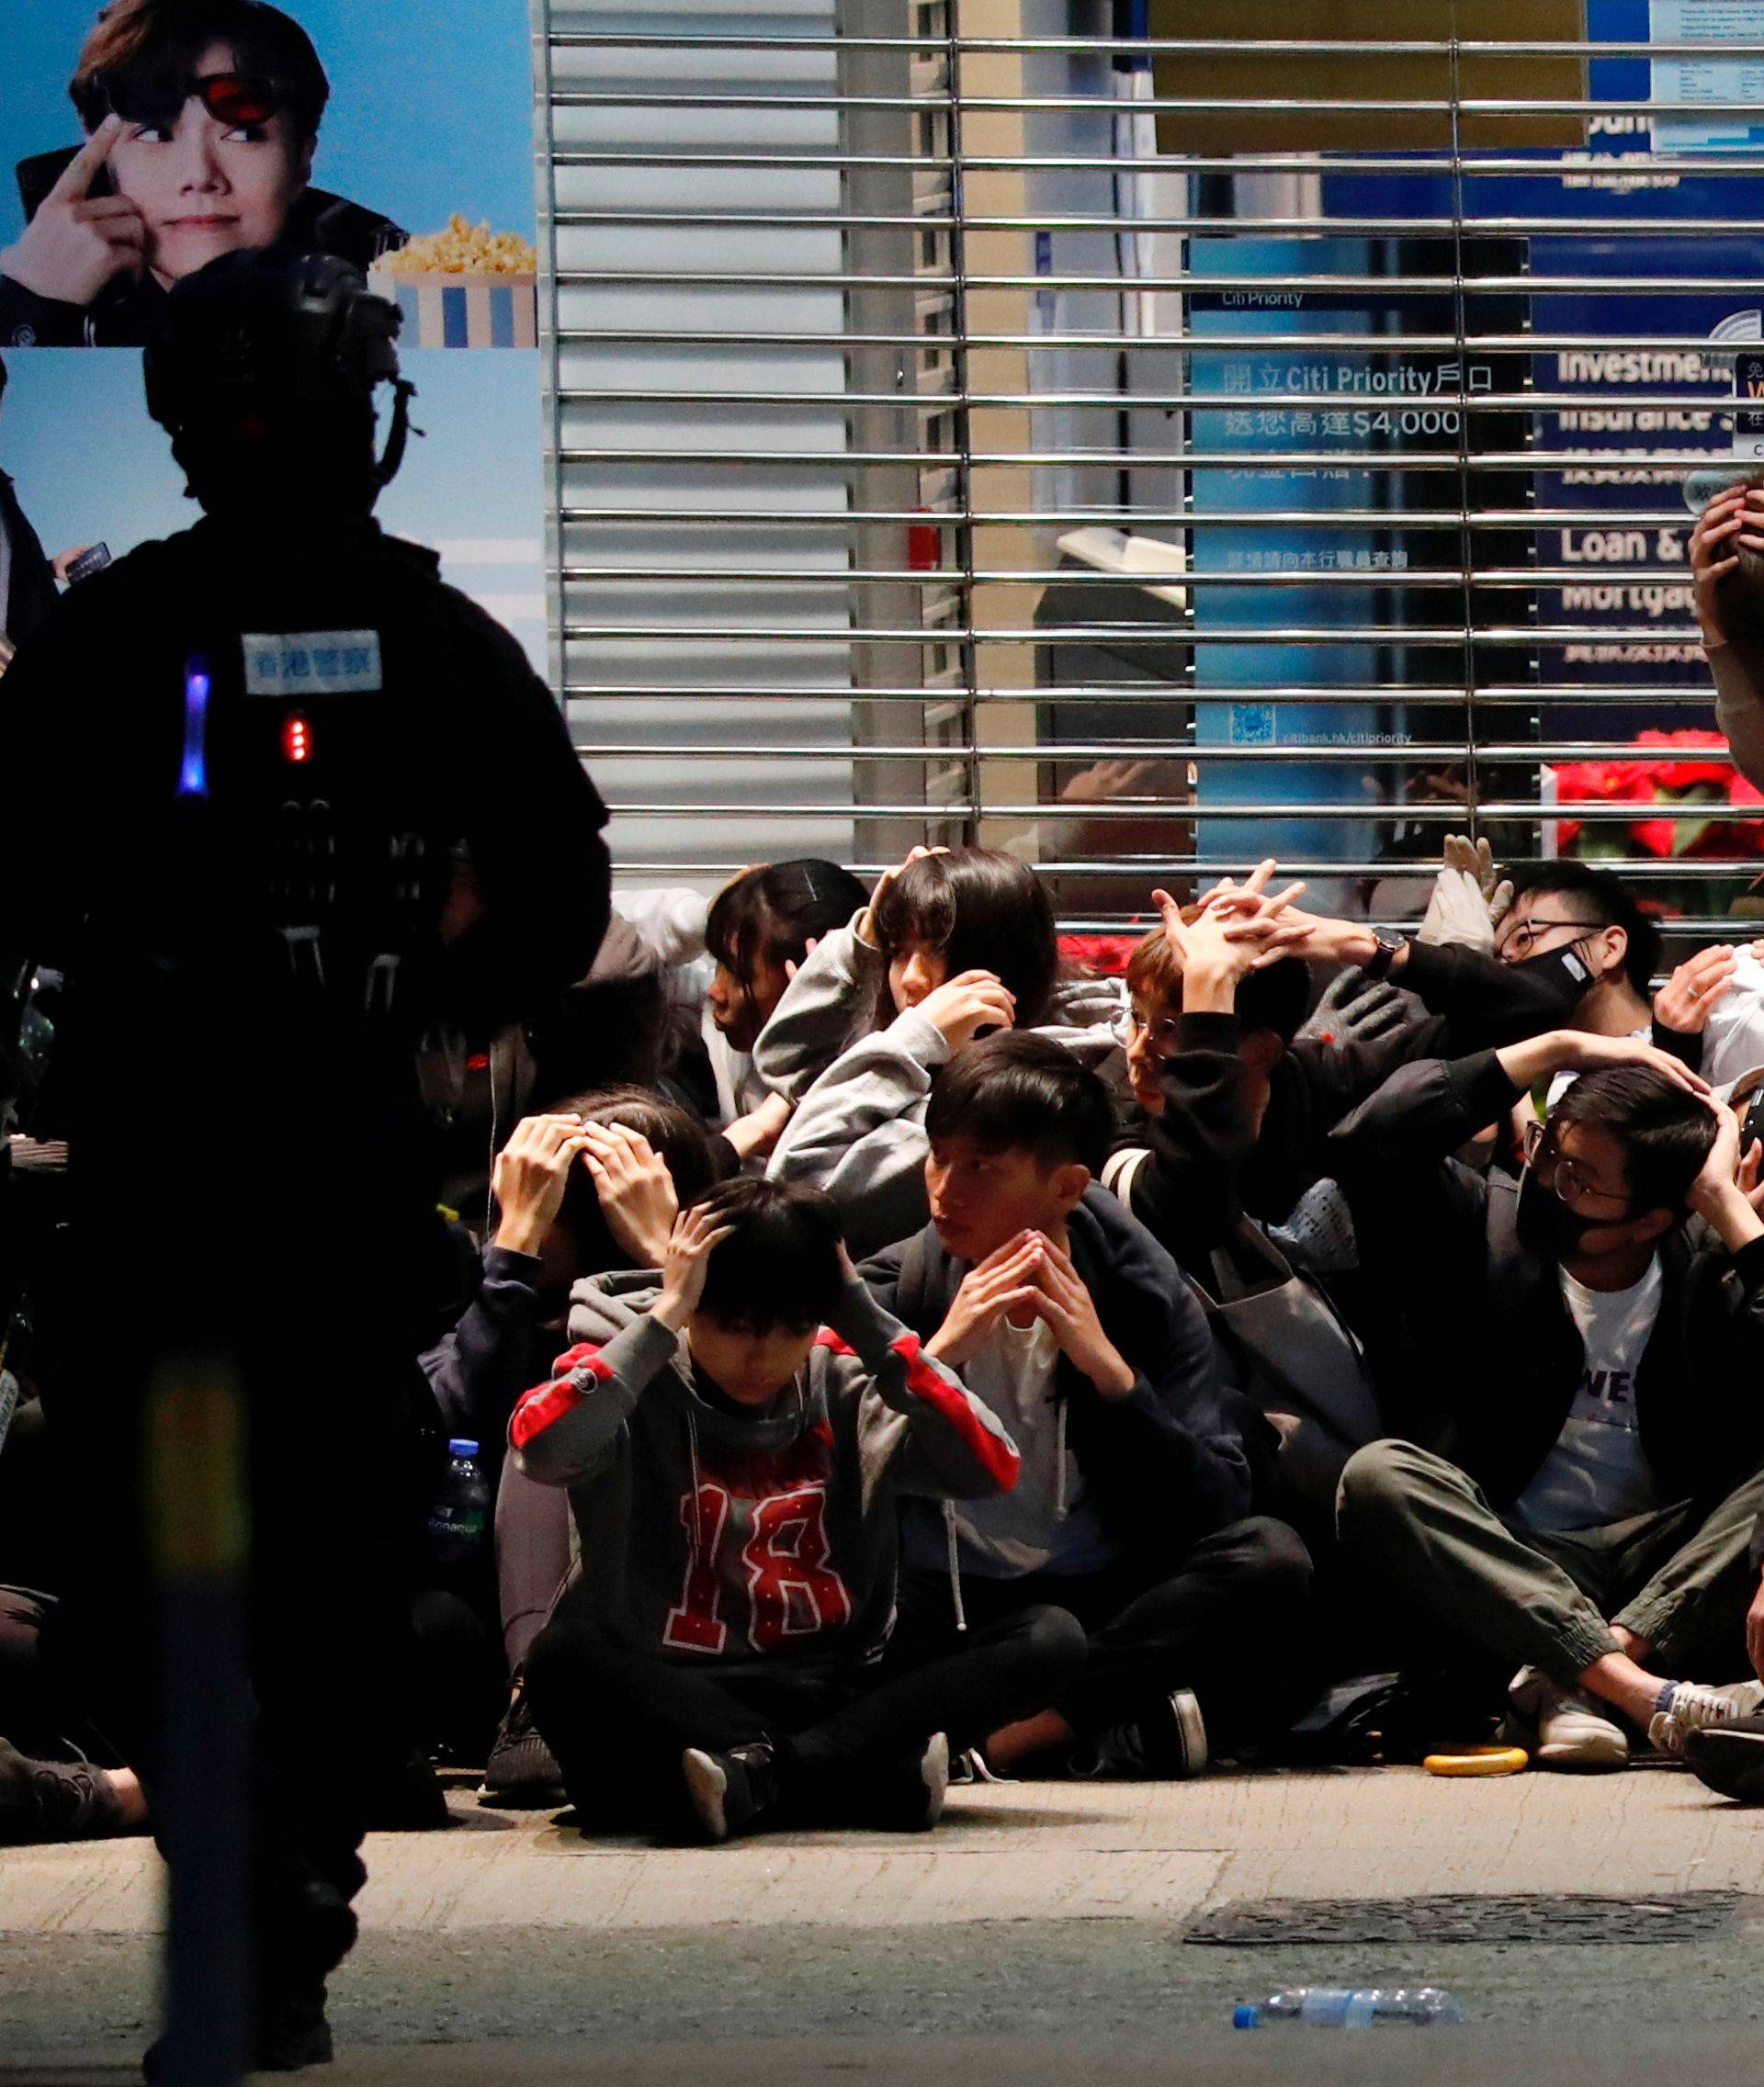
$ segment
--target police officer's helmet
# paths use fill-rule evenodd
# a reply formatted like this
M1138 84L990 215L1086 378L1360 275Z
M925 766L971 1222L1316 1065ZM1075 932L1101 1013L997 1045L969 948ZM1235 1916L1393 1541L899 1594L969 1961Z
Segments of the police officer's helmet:
M397 305L369 292L361 271L334 256L272 246L224 254L174 287L146 345L143 362L148 411L175 439L193 431L236 426L254 412L288 408L309 421L372 423L373 390L383 381L395 387L395 408L385 452L372 471L378 485L388 483L401 461L412 387L401 375L395 343L401 321Z

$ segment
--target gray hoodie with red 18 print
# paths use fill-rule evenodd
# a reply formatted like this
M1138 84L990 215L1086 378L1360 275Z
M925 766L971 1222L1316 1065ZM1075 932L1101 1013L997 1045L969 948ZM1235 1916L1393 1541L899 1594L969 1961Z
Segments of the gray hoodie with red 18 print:
M894 1618L899 1504L900 1497L981 1498L1011 1489L1017 1477L1018 1451L998 1420L855 1280L848 1284L803 1370L769 1407L746 1412L699 1387L684 1340L649 1314L660 1292L652 1271L605 1275L576 1287L568 1327L575 1344L558 1359L554 1380L526 1393L512 1416L509 1442L522 1470L538 1482L569 1486L582 1553L581 1574L564 1599L566 1611L625 1646L667 1661L718 1661L727 1672L753 1671L782 1660L830 1675L877 1656Z

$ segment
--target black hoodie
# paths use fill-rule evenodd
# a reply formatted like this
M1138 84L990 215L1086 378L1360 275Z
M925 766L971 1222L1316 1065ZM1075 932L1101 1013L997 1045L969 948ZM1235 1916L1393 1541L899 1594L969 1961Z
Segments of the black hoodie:
M1061 1354L1056 1374L1056 1394L1067 1410L1067 1442L1104 1531L1124 1558L1151 1574L1172 1571L1196 1540L1250 1512L1252 1441L1259 1455L1269 1430L1258 1410L1227 1383L1204 1314L1165 1249L1105 1190L1094 1183L1067 1221L1071 1258L1094 1303L1102 1329L1136 1373L1135 1386L1125 1397L1106 1398ZM926 1339L940 1327L970 1265L948 1255L933 1225L865 1263L860 1272L885 1309ZM920 1559L944 1540L922 1503L909 1506L908 1556Z

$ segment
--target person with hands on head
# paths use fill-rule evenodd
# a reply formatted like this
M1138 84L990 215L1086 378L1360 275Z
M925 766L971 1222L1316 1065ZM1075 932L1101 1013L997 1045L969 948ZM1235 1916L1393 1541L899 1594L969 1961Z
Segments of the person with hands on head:
M1132 1010L1125 1056L1131 1102L1102 1176L1104 1182L1182 1267L1212 1287L1211 1258L1247 1216L1270 1228L1301 1222L1302 1233L1281 1234L1288 1258L1329 1273L1351 1265L1351 1232L1331 1204L1323 1143L1336 1122L1417 1048L1415 1023L1399 995L1395 1023L1382 1002L1363 1010L1346 992L1318 1014L1318 1028L1306 1034L1304 1024L1315 923L1295 911L1303 885L1268 891L1277 865L1269 860L1242 882L1222 886L1199 906L1180 908L1167 892L1157 893L1164 924L1145 937L1131 955L1126 975ZM1363 995L1385 992L1356 972L1345 974ZM1359 1016L1364 1032L1347 1032Z
M754 1046L800 967L826 934L843 925L865 902L864 887L851 873L822 858L795 858L752 866L733 878L716 896L704 917L703 947L715 967L704 997L704 1036L728 1139L742 1161L767 1157L789 1119L793 1100L769 1088L752 1062Z
M1205 1317L1166 1253L1097 1183L1113 1115L1102 1078L1052 1040L1014 1031L981 1041L938 1072L927 1118L929 1226L864 1266L865 1280L1009 1429L1023 1460L1017 1486L1003 1497L908 1508L899 1638L925 1657L945 1657L974 1631L1047 1603L1072 1614L1090 1634L1087 1667L1041 1714L994 1728L979 1747L980 1773L1024 1770L1135 1777L1185 1777L1276 1719L1298 1664L1288 1653L1309 1596L1310 1559L1290 1528L1250 1514L1250 1470L1245 1435L1264 1423L1225 1381Z
M519 1806L556 1799L559 1770L536 1733L523 1691L524 1659L572 1573L568 1507L561 1495L527 1479L500 1453L514 1404L556 1355L572 1287L611 1269L661 1266L678 1208L705 1193L721 1172L718 1144L689 1111L640 1088L605 1089L565 1099L550 1112L521 1120L494 1165L497 1224L483 1258L480 1286L456 1326L420 1359L447 1433L478 1440L495 1486L495 1558L501 1640L511 1698L490 1748L484 1781L500 1802Z
M1764 787L1764 479L1754 479L1724 490L1708 503L1690 533L1688 552L1703 651L1715 684L1715 723L1727 739L1736 768L1756 787Z
M1407 1065L1335 1132L1336 1171L1349 1191L1364 1268L1389 1302L1367 1348L1387 1409L1424 1424L1362 1450L1348 1463L1338 1495L1341 1539L1413 1605L1426 1657L1471 1676L1486 1658L1508 1674L1507 1709L1543 1767L1586 1770L1624 1766L1636 1732L1676 1757L1691 1733L1757 1709L1757 1684L1705 1686L1674 1677L1737 1659L1758 1570L1747 1556L1764 1496L1764 1412L1756 1394L1764 1359L1764 1225L1737 1182L1738 1125L1680 1060L1645 1043L1566 1029L1472 1058ZM1451 1156L1485 1124L1508 1121L1515 1098L1566 1071L1577 1076L1547 1119L1529 1127L1522 1167L1476 1172Z
M1034 868L1000 851L919 850L879 882L871 904L848 928L826 936L792 982L756 1046L755 1063L768 1083L796 1099L796 1112L768 1163L772 1178L822 1187L836 1199L855 1251L868 1251L907 1235L924 1224L924 1113L933 1077L990 1032L1012 1029L1043 1032L1093 1064L1118 1052L1119 984L1063 974L1050 897Z
M684 1109L638 1088L610 1088L567 1099L551 1111L520 1120L493 1166L496 1225L484 1256L481 1283L458 1325L421 1359L448 1434L470 1437L490 1448L492 1467L514 1403L549 1362L574 1284L614 1269L659 1267L679 1204L703 1194L718 1177L718 1156L710 1134Z
M509 1436L517 1460L536 1482L568 1488L582 1549L582 1573L531 1651L526 1676L534 1713L584 1822L716 1840L790 1820L922 1831L936 1822L948 1777L949 1748L1046 1703L1082 1664L1083 1637L1069 1617L1043 1607L976 1632L956 1655L922 1660L894 1632L899 1500L984 1499L1016 1482L1018 1454L1005 1429L856 1280L830 1201L819 1192L742 1178L680 1213L661 1270L585 1284L571 1303L571 1346L515 1410Z

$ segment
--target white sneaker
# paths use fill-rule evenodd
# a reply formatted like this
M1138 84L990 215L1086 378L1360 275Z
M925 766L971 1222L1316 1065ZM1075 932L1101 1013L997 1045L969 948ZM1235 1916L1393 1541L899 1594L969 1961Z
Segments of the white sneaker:
M1516 1714L1535 1729L1536 1740L1530 1750L1537 1767L1560 1772L1600 1772L1623 1768L1629 1763L1629 1742L1622 1728L1588 1697L1562 1689L1535 1667L1521 1668L1510 1685L1510 1701Z
M1666 1707L1656 1711L1647 1726L1650 1743L1662 1753L1682 1758L1685 1739L1691 1732L1723 1725L1758 1711L1764 1701L1764 1685L1755 1680L1721 1687L1679 1683L1673 1687Z

